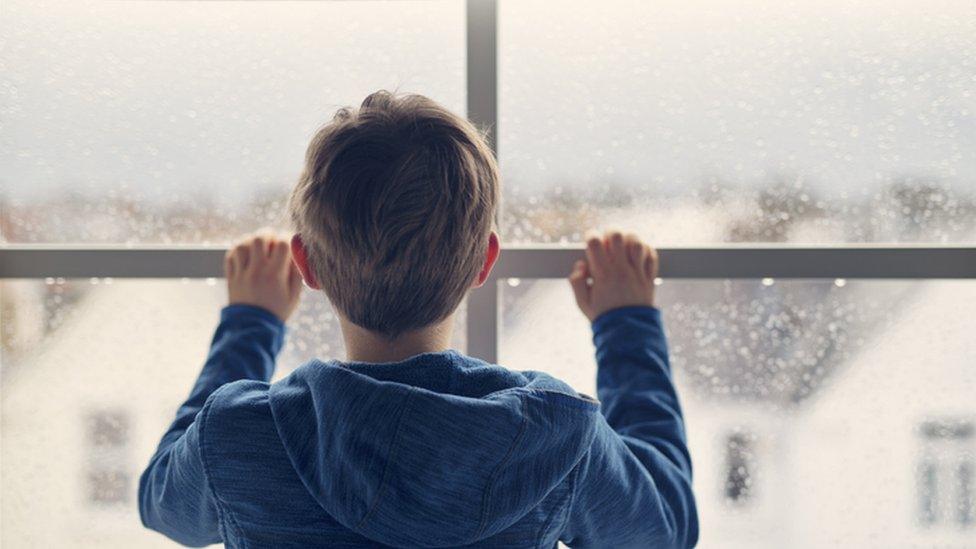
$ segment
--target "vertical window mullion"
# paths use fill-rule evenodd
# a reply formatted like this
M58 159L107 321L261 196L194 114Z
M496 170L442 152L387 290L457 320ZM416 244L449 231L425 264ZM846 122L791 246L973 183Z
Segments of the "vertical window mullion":
M497 153L497 90L497 0L466 0L466 89L467 117L479 127L488 132L489 146ZM491 362L497 362L498 344L498 314L497 279L493 276L480 288L472 291L468 300L467 317L467 353ZM500 216L500 210L496 215L496 223Z

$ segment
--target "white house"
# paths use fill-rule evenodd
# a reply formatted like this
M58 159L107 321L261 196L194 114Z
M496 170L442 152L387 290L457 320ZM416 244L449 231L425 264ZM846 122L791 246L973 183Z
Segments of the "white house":
M70 315L54 336L37 345L33 355L4 366L0 438L0 547L173 547L172 542L141 527L135 500L138 477L181 401L186 397L204 360L225 290L199 281L190 282L149 280L102 283L66 313Z
M919 297L908 303L892 303L892 324L882 329L831 385L812 399L798 418L792 452L793 516L790 547L821 547L825 543L855 547L976 547L976 351L976 282L942 280L916 283Z
M702 530L700 547L976 547L973 461L976 450L973 426L976 417L976 283L937 281L908 284L914 295L889 307L891 323L882 322L864 337L870 344L841 363L809 397L789 406L777 401L722 398L689 382L688 373L676 368L675 375L686 416ZM515 369L545 369L587 393L596 390L589 326L573 304L569 286L562 280L537 283L519 302L521 307L503 321L500 362ZM927 459L936 462L938 493L935 497L938 516L930 526L919 522L918 465ZM894 293L869 282L855 303L903 293L904 281ZM941 438L922 433L947 423Z

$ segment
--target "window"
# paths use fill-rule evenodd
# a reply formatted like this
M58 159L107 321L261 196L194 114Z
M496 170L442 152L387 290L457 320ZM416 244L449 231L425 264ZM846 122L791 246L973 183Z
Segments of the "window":
M300 171L307 139L340 106L360 101L366 93L382 88L421 92L464 113L464 4L456 2L410 1L399 2L219 3L72 2L52 5L13 0L4 2L0 19L0 101L5 125L0 150L0 243L218 244L262 226L284 227L283 200ZM137 478L201 366L225 291L212 274L184 273L169 279L130 280L124 271L76 277L61 269L49 276L0 281L3 426L0 436L0 546L172 546L140 525L134 502ZM329 304L306 298L294 321L278 377L310 356L341 356L342 345ZM117 431L100 427L94 440L87 413L113 413L112 403L125 404L128 422ZM96 425L112 425L114 416L96 415ZM463 317L456 346L464 350ZM113 437L126 437L123 447L108 443ZM17 263L4 256L1 269Z
M937 420L927 420L922 423L919 430L922 452L919 469L918 490L919 509L918 522L926 528L955 529L971 529L974 521L973 481L974 454L976 450L976 428L971 420L949 418Z
M727 436L727 452L726 456L724 494L725 500L730 503L742 505L747 503L751 500L754 489L755 456L751 437L743 433L736 432Z
M0 280L0 323L5 333L2 350L2 399L0 441L0 534L3 547L29 542L44 546L81 545L135 547L165 541L141 526L135 501L138 478L202 367L227 289L216 280L95 279ZM290 323L290 332L273 379L278 380L312 357L337 358L344 356L344 347L333 309L322 296L306 294ZM455 327L454 348L465 350L464 304Z
M957 511L957 521L962 528L972 528L976 519L976 500L974 500L974 459L970 456L960 461L957 471L957 475L959 496L958 499L959 503Z
M922 524L928 526L936 522L938 515L938 472L936 464L930 460L924 460L920 468L919 489L919 517Z
M0 145L2 172L0 239L7 242L164 243L219 243L264 225L284 227L283 199L299 175L309 138L340 106L350 104L381 88L422 91L458 111L464 112L464 50L463 3L415 1L393 2L185 2L177 3L84 1L42 5L28 0L5 0L0 32L3 42L0 93L4 117L4 138Z
M944 528L935 521L973 524L973 450L917 437L919 418L967 417L972 411L971 343L976 247L972 80L976 11L959 0L913 5L822 3L749 4L508 1L70 3L51 8L10 0L0 18L0 93L5 125L0 150L0 325L3 426L0 436L0 545L172 546L140 527L133 506L96 505L98 519L77 512L92 493L131 498L135 480L200 366L225 292L218 280L224 243L245 230L284 225L282 208L312 133L336 108L381 87L424 93L493 130L505 181L500 227L506 248L486 288L471 293L456 330L456 347L514 369L545 369L591 395L595 381L588 328L562 278L579 253L580 227L615 224L638 232L664 248L661 292L676 377L686 409L704 527L702 545L896 545L967 545L972 526ZM84 476L88 431L77 423L90 410L114 411L112 403L125 403L126 475ZM275 378L310 356L342 356L342 344L332 311L324 300L304 299ZM924 524L926 493L931 494L932 528ZM64 518L37 528L38 516ZM52 412L47 423L33 410Z
M124 448L128 442L129 436L129 426L128 415L120 410L103 410L89 413L87 429L88 440L93 448Z
M86 473L88 486L87 498L90 503L98 505L127 504L131 501L130 493L132 489L132 476L127 461L131 458L128 454L129 446L129 416L123 410L98 410L88 413L85 427L87 442L89 449L89 461Z
M581 226L611 223L632 229L664 246L724 242L972 242L976 228L976 134L968 130L976 121L972 96L973 50L976 45L976 16L971 2L906 3L785 1L772 3L755 0L743 3L621 0L563 2L558 9L545 0L524 0L499 3L499 156L506 181L503 235L510 242L579 242Z
M970 470L974 438L944 438L970 432L959 423L934 423L925 428L941 438L915 437L919 418L958 417L972 419L972 395L976 393L971 356L976 356L975 281L789 280L663 280L657 291L669 340L673 373L686 418L698 508L702 524L701 545L790 546L797 539L809 540L811 546L931 545L931 529L917 527L929 511L946 544L961 544L967 534L958 521L967 511L969 484L960 484L959 469ZM595 395L595 371L591 332L565 280L522 280L513 285L507 280L500 281L500 363L511 368L548 371L584 392ZM918 456L920 440L927 452Z

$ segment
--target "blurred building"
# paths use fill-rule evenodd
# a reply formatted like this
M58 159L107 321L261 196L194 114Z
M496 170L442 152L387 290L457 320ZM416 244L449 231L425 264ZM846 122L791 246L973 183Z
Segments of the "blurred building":
M184 284L178 281L129 281L93 286L84 299L62 311L67 316L54 336L43 340L13 364L5 359L0 422L0 480L2 487L0 510L0 547L173 547L172 542L141 527L135 499L139 475L182 400L186 397L205 357L225 290L197 281ZM42 287L43 281L17 283Z
M866 309L869 302L901 295L902 301L888 301L884 321L858 319L837 327L803 325L797 331L814 331L815 337L784 342L752 357L750 362L688 360L697 346L718 347L731 329L712 318L689 318L674 310L709 293L692 287L662 295L671 349L683 348L672 356L687 423L702 528L701 547L745 548L766 547L972 547L976 536L973 467L976 445L975 369L971 361L976 357L976 286L970 281L851 285L842 290L854 292L848 300ZM564 281L550 281L524 291L520 311L504 318L500 361L510 368L548 370L585 392L595 391L589 326L572 304L571 292ZM785 383L777 376L763 378L762 365L772 359L805 364L802 357L819 355L804 348L819 344L835 348L804 368L788 370L798 383ZM743 315L737 322L767 332L776 310L750 319ZM734 375L709 370L722 384L701 383L700 366L730 369ZM813 311L818 305L808 293L802 300L788 294L782 300ZM730 382L753 386L732 392ZM803 282L796 284L797 295L804 295ZM662 291L682 283L665 282ZM802 383L817 375L817 383ZM905 297L905 284L913 291Z

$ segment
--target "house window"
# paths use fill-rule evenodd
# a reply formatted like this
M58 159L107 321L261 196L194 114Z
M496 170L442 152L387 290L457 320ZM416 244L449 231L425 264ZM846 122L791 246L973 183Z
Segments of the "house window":
M957 510L957 521L962 528L972 528L976 519L976 500L974 500L974 463L971 455L959 463L957 471L958 488L959 494L958 498L959 506Z
M107 469L101 470L95 469L89 471L87 480L88 484L88 501L94 504L122 504L127 502L130 485L130 476L127 471L116 469Z
M935 523L938 515L937 509L938 505L938 469L935 461L924 461L920 468L918 493L919 501L919 520L924 525L931 525Z
M90 412L85 419L85 430L88 453L85 476L86 490L86 499L90 505L100 506L125 504L129 502L132 482L127 460L130 437L130 416L126 411L118 409L104 409Z
M974 482L973 443L976 430L972 421L953 419L924 421L920 428L922 455L918 471L917 493L918 505L918 522L926 528L952 529L968 529L974 526Z
M115 448L124 447L128 441L129 429L129 416L120 410L111 410L109 411L99 411L89 414L88 421L88 438L92 445L99 448Z
M725 501L735 504L746 504L752 501L754 495L755 453L754 443L756 438L748 433L735 432L728 435L726 441L724 485L724 495Z

